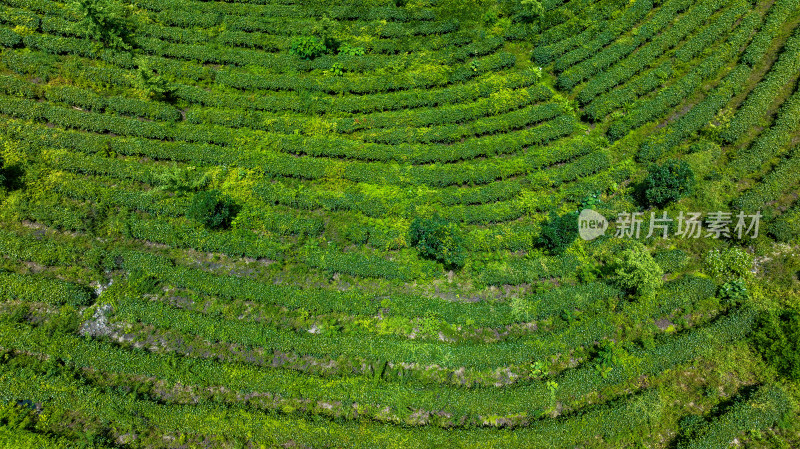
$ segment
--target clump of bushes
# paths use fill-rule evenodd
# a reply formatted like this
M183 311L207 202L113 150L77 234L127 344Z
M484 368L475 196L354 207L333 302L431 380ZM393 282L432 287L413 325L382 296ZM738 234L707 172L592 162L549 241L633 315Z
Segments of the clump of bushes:
M544 14L544 8L540 0L516 0L514 1L506 1L504 6L506 7L509 14L515 22L530 23L539 19Z
M717 250L710 250L706 255L704 261L706 272L710 275L717 281L723 283L735 279L744 279L752 277L753 257L741 248L736 247L732 247L723 251Z
M325 15L317 21L311 31L311 35L297 36L293 38L290 49L290 54L299 56L304 59L310 60L315 58L324 54L335 54L339 51L342 43L337 39L339 24ZM347 50L351 50L357 53L359 49L355 47L348 47Z
M634 241L632 246L624 250L619 257L613 260L613 273L612 282L622 289L641 298L654 298L656 292L662 287L664 272L644 246Z
M177 88L151 68L149 66L143 58L136 61L138 66L137 73L137 84L140 89L147 93L148 97L155 100L161 100L170 102L175 100L175 96Z
M465 252L462 232L457 224L448 221L435 214L432 218L417 217L412 222L409 229L409 240L411 245L416 247L422 257L438 260L449 268L459 268L463 266L465 261Z
M187 217L200 223L209 228L223 228L229 226L236 213L236 206L232 200L217 190L210 190L196 193L193 197L187 211Z
M663 207L672 202L676 201L692 192L694 186L695 178L694 174L690 166L684 161L671 160L666 162L662 165L650 165L648 176L643 182L644 200L648 206Z
M326 53L327 49L323 40L315 36L298 36L293 39L290 48L290 54L299 56L304 59L311 60Z
M736 305L745 302L749 297L747 288L743 279L734 279L723 284L719 289L718 296L726 305Z
M76 0L71 3L72 9L80 19L74 26L74 29L90 38L95 39L108 47L120 50L131 50L132 46L130 42L133 34L134 24L131 18L130 9L117 0Z
M725 305L732 306L745 302L749 297L746 280L752 277L753 257L741 248L731 247L723 251L717 250L712 250L706 253L704 260L705 270L720 286L717 295Z
M539 238L537 242L554 254L561 254L578 236L578 221L579 213L576 211L560 216L551 210L548 221L543 224Z
M776 368L779 373L795 381L800 380L800 314L792 309L778 313L774 311L762 312L756 319L751 337L754 348L761 354L768 363Z

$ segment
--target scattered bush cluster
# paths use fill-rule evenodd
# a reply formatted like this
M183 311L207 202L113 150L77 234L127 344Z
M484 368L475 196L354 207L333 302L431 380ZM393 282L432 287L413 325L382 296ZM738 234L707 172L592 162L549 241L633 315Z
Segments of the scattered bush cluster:
M446 267L459 268L465 263L465 253L462 233L458 225L441 218L438 214L430 218L417 217L411 223L409 230L409 243L417 248L421 256L438 260L443 263Z

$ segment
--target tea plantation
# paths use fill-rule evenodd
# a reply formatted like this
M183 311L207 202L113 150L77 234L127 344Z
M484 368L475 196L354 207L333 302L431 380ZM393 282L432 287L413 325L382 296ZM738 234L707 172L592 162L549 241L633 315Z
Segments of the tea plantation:
M0 0L0 448L800 448L800 2L785 0Z

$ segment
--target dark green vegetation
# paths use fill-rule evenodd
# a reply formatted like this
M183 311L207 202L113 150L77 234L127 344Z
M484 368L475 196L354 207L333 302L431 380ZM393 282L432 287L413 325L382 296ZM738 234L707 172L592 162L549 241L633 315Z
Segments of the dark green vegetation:
M360 447L365 448L652 448L797 447L800 443L798 332L800 277L800 7L796 0L522 0L214 1L180 0L0 0L0 380L0 448ZM647 238L649 217L664 212L732 212L763 213L758 238ZM577 236L577 214L586 207L613 220L622 212L640 212L645 221L637 242L607 236L586 242Z
M675 161L671 160L662 165L652 165L644 182L644 189L646 204L654 207L661 208L672 202L679 200L682 197L690 194L694 186L695 179L691 168L687 162L683 161Z
M773 311L769 312L763 312L756 321L752 338L756 348L770 364L774 365L781 373L795 380L800 380L800 314L793 310L784 312L779 314Z
M197 192L192 197L191 202L188 207L186 213L187 218L194 220L210 228L228 227L235 213L236 206L227 198L217 190Z
M459 227L456 223L448 222L437 215L427 219L418 217L411 222L409 229L409 243L418 249L420 256L436 259L443 263L446 268L459 268L463 266L465 258L464 254L463 239Z

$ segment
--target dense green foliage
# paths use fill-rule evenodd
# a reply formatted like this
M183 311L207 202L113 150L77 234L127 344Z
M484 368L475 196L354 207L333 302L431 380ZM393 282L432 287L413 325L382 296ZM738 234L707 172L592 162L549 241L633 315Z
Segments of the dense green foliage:
M690 166L684 161L679 161L671 160L659 165L651 165L648 171L648 175L645 179L643 185L645 201L648 205L661 208L670 203L678 200L682 197L689 195L693 190L695 181L694 174Z
M720 282L726 282L730 280L748 278L752 275L753 261L753 257L744 250L737 247L731 247L724 250L712 250L705 254L704 262L707 272L715 279Z
M187 217L200 223L209 228L214 228L225 227L229 225L234 217L236 207L230 199L217 190L210 190L208 191L202 191L194 194L188 207L186 213Z
M118 0L75 0L70 4L80 18L73 26L76 31L99 41L112 48L131 50L131 39L133 23L130 18L130 10Z
M800 379L800 313L791 310L780 312L771 311L762 313L757 317L751 337L750 337L755 347L762 356L783 375L795 380Z
M168 81L156 73L148 66L146 62L140 61L138 65L138 82L141 89L147 92L150 97L161 100L173 100L176 92L176 87L170 85Z
M449 267L461 267L465 261L463 237L459 226L455 223L449 222L437 215L430 218L416 217L411 223L409 229L409 243L418 249L421 256L438 260Z
M551 210L548 221L542 226L539 238L539 243L554 254L559 254L578 237L578 212L574 211L560 216Z
M642 298L648 299L652 298L663 284L662 278L664 273L660 266L656 263L649 251L643 245L636 243L629 248L624 250L619 257L614 258L613 263L613 282L621 288Z
M327 49L323 40L315 36L299 36L293 39L290 50L290 54L296 55L306 59L313 59L325 53Z

